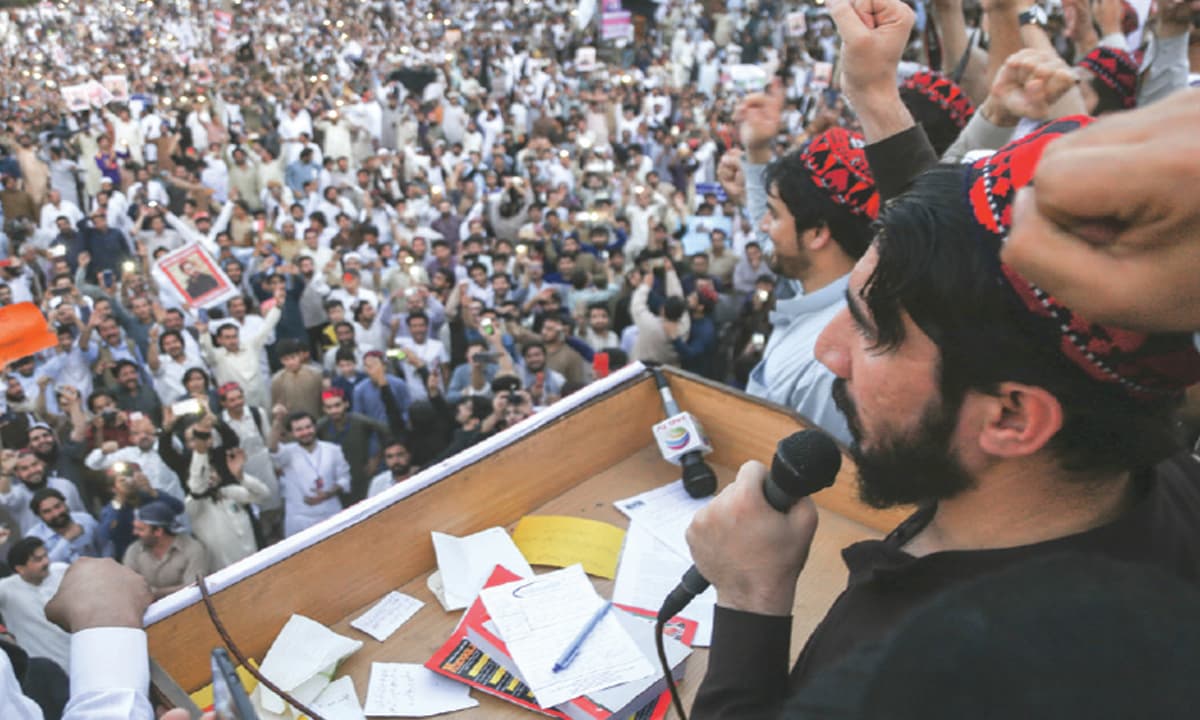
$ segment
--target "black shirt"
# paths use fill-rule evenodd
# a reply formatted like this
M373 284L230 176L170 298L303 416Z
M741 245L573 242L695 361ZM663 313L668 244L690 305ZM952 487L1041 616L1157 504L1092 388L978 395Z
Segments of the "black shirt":
M1036 544L1004 549L940 552L917 558L900 549L932 520L935 506L919 510L883 539L855 543L842 551L850 573L848 585L810 637L789 676L786 672L791 618L762 616L717 607L709 665L691 716L696 720L711 718L775 718L786 697L805 685L820 671L830 668L861 644L880 641L912 611L945 590L1029 560L1068 551L1087 553L1140 565L1155 566L1191 584L1200 584L1200 462L1184 453L1135 478L1132 490L1138 497L1128 511L1113 522L1086 532Z

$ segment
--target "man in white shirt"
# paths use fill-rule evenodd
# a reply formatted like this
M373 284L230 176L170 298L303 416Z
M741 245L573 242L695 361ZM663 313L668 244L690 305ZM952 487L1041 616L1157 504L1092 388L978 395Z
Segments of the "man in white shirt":
M402 365L411 398L414 402L428 399L428 390L425 377L420 371L423 367L432 375L436 376L438 385L444 388L445 375L449 362L449 357L444 344L439 340L429 336L429 320L426 314L420 311L412 311L404 318L409 332L407 337L401 336L396 337L396 345L408 355Z
M158 452L159 439L156 434L156 429L149 418L143 417L130 423L130 446L118 447L117 443L110 441L91 451L85 459L85 463L90 469L102 472L117 463L134 464L145 474L152 487L159 492L164 492L181 501L185 499L184 492L178 475L165 464ZM168 441L169 435L164 434L164 441Z
M62 493L71 512L87 512L85 507L74 484L68 480L57 476L47 477L45 464L31 450L21 450L9 466L7 462L4 467L0 467L0 502L18 522L20 532L23 536L41 521L28 505L36 491L44 487L51 487Z
M411 455L406 446L400 440L392 440L384 448L384 461L387 469L377 475L372 479L367 492L367 497L372 497L381 493L393 486L402 482L412 476Z
M245 342L241 342L237 325L229 324L222 325L217 331L217 345L215 347L206 322L197 322L196 327L200 334L200 343L218 384L235 382L245 389L248 403L260 407L269 407L269 380L262 370L261 353L281 317L281 307L286 298L286 289L281 286L275 292L275 305L267 312L261 329Z
M305 411L288 415L285 406L276 405L273 410L273 421L268 446L272 453L272 458L280 469L280 488L284 503L284 536L289 537L339 512L343 508L338 494L350 492L351 468L338 444L318 440L315 419ZM280 443L285 425L295 442Z
M8 627L19 643L31 656L47 658L65 669L69 669L70 641L68 634L45 618L45 607L58 589L68 564L50 562L45 544L40 538L26 537L16 542L8 552L7 561L15 574L0 580L0 611ZM0 530L0 543L7 541L10 530Z
M219 397L223 409L222 418L239 438L239 445L246 455L245 471L268 486L271 495L259 505L259 520L263 535L271 543L282 536L282 503L279 484L267 445L267 420L264 410L246 406L244 391L238 385L223 385L219 390Z
M209 369L203 362L187 356L182 331L162 330L156 325L150 329L147 357L147 364L154 378L154 387L164 407L176 402L187 393L184 383L184 376L189 368L198 367L208 373Z
M64 200L59 190L50 189L47 196L47 203L41 207L39 230L44 234L52 238L58 234L57 221L58 217L66 217L71 226L77 226L84 216L79 207L70 201Z
M51 562L71 563L83 556L98 557L102 555L100 542L97 535L97 521L86 513L70 512L66 505L65 497L54 488L44 488L35 493L30 506L41 520L27 535L44 540Z

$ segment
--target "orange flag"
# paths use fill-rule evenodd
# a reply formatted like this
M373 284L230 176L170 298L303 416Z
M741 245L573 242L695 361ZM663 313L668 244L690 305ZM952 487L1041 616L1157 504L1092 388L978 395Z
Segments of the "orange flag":
M56 344L58 336L49 329L46 319L35 304L28 302L0 307L0 368L5 367L13 361L33 354Z

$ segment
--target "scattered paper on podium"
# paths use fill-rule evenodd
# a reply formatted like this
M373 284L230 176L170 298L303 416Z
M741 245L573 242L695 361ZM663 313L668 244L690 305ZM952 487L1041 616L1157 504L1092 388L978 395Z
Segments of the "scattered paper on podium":
M480 596L522 677L543 708L548 708L589 693L645 677L655 670L613 614L608 612L582 645L578 654L569 667L558 673L553 673L553 666L604 602L596 592L580 565L573 566L532 578L483 589Z
M424 604L421 600L393 590L387 594L375 605L365 613L350 622L351 627L356 628L382 642L386 641L399 627L413 616Z
M616 507L632 521L643 521L653 534L673 551L690 562L691 558L685 535L695 513L711 501L711 497L697 499L689 496L680 480L614 503Z
M610 579L614 578L625 533L622 529L608 523L584 518L561 516L526 516L520 520L512 535L513 542L531 564L564 567L579 563L588 574Z
M321 716L323 720L365 720L363 709L359 703L353 680L350 676L344 676L331 683L313 702L313 710Z
M681 557L658 539L644 521L633 520L627 531L612 596L615 603L641 608L656 609L660 607L668 594L675 588L692 563L690 557ZM696 647L708 647L711 643L713 612L716 600L715 590L711 587L697 596L679 615L697 622L698 626L692 645Z
M477 597L496 565L500 565L523 577L533 577L534 573L528 562L503 528L493 527L466 537L460 538L437 532L431 533L442 583L446 610L465 609Z
M421 665L404 663L377 663L372 663L364 711L368 717L424 717L476 707L478 702L469 696L470 686L439 675Z
M260 667L261 673L282 689L292 693L302 704L312 700L329 684L338 663L362 647L363 643L333 632L323 625L302 615L293 614L284 626L266 654ZM263 710L277 714L284 714L289 708L283 699L260 684L255 691Z

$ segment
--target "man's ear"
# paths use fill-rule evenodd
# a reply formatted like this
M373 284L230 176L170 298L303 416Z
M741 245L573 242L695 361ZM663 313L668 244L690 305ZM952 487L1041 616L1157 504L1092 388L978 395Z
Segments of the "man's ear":
M823 249L833 242L832 234L827 225L822 224L820 226L806 230L802 233L801 239L806 249L811 251L815 251Z
M1043 449L1062 427L1064 420L1064 412L1060 402L1053 394L1041 387L1014 382L1002 383L997 394L978 396L986 405L980 430L979 445L981 449L991 455L1010 458L1030 456Z

